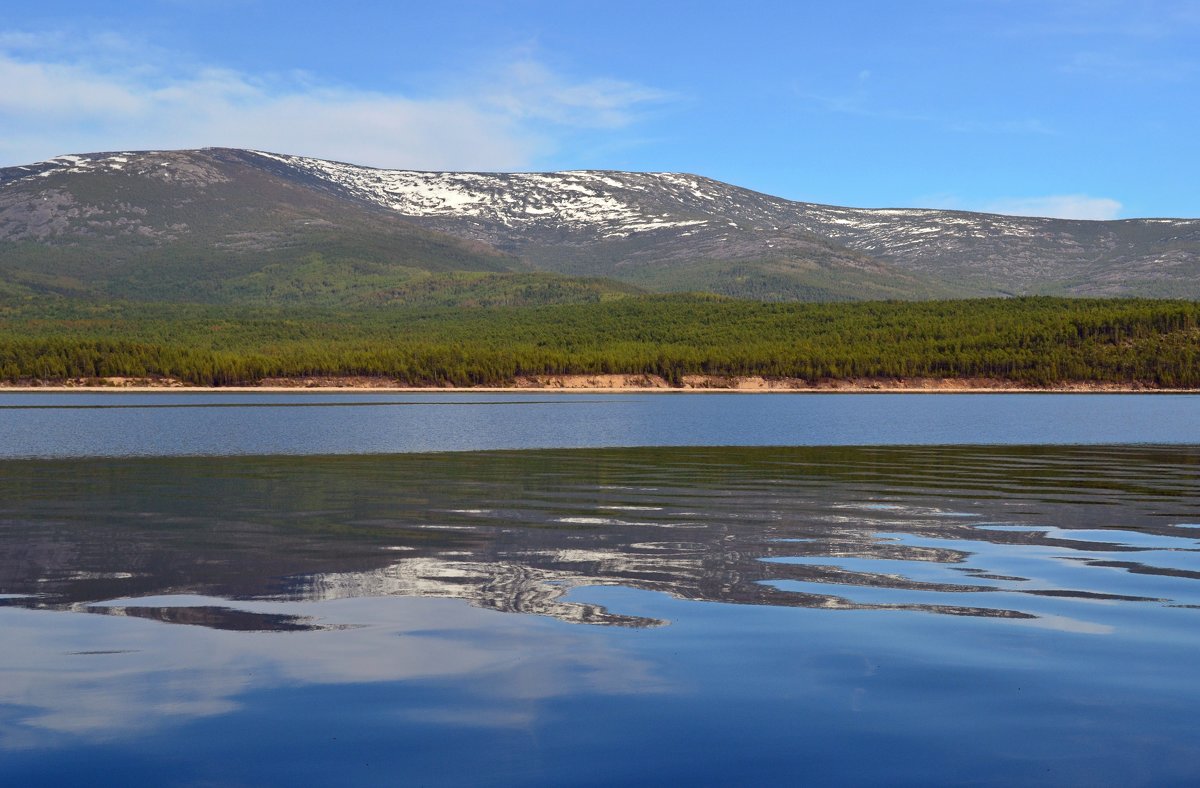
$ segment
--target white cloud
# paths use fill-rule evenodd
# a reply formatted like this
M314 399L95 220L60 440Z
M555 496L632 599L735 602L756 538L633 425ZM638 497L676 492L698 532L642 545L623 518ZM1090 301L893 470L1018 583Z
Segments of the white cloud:
M999 198L990 200L967 200L953 193L926 194L914 199L913 204L928 208L993 213L1020 216L1092 220L1109 220L1119 218L1124 205L1116 199L1078 194Z
M500 79L489 88L487 98L489 104L514 117L547 120L555 123L584 127L617 128L630 124L644 105L662 102L670 98L665 92L623 81L608 79L595 79L579 82L570 82L533 59L522 59L510 64L502 70Z
M144 103L125 86L72 65L23 62L0 55L0 83L6 86L0 93L0 117L5 117L8 133L23 125L23 119L35 124L39 119L48 126L71 117L82 119L86 118L131 115L143 109Z
M509 64L494 77L461 80L455 89L433 97L417 97L319 83L309 75L251 75L220 68L173 69L162 54L142 52L140 57L164 62L147 64L120 38L97 36L84 47L76 42L56 48L54 34L0 33L0 159L0 164L23 164L61 154L102 150L186 148L210 146L246 147L321 157L377 166L434 169L508 170L526 167L556 147L560 139L581 128L615 129L635 124L642 109L666 100L664 92L631 83L599 78L573 80L526 56Z
M1121 202L1111 198L1090 196L1081 194L1007 198L992 201L979 209L989 212L1020 216L1049 217L1067 219L1108 220L1119 218L1123 206Z

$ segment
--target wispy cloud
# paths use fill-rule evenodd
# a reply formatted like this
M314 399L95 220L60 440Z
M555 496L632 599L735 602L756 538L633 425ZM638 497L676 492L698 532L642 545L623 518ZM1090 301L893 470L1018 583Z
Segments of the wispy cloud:
M1082 194L1068 194L1024 197L1008 197L986 200L965 200L956 195L943 193L919 197L913 202L923 207L972 211L1020 216L1090 220L1108 220L1120 218L1124 206L1120 201L1105 197L1098 197Z
M1058 72L1071 76L1129 83L1166 82L1185 82L1200 73L1200 61L1195 56L1193 38L1200 28L1200 7L1192 0L1158 0L1152 3L1131 3L1118 0L1062 0L1052 4L1042 4L1042 13L1021 20L1019 15L1011 15L1014 20L999 27L998 34L1012 38L1030 40L1058 60Z
M947 122L945 126L947 130L958 133L1006 134L1027 135L1057 135L1056 131L1045 123L1037 119L1030 118L1021 120L980 121L976 120Z
M558 138L588 128L617 129L635 124L644 110L667 101L668 94L645 86L600 77L574 78L554 71L526 54L489 75L469 75L438 96L415 96L351 88L302 74L250 74L214 67L173 65L163 53L137 49L118 36L97 36L83 42L48 33L0 32L0 159L0 163L24 163L63 153L109 149L182 148L214 145L268 149L384 166L436 169L512 169L525 167L558 145Z
M1093 220L1109 220L1119 218L1123 205L1116 199L1078 194L1067 194L1030 197L1003 198L986 203L979 208L984 211L1011 215Z
M869 85L872 75L870 71L862 70L858 75L853 86L844 92L836 94L796 91L800 99L820 111L880 120L926 125L946 132L983 134L1056 135L1055 130L1037 118L1011 119L995 119L961 118L942 113L906 110L899 108L883 106L875 100Z
M509 64L501 70L500 77L489 86L485 97L488 104L514 118L539 120L580 127L617 128L630 125L644 108L660 104L673 98L669 93L633 83L603 78L578 81L568 80L534 59L522 58Z
M1039 15L1024 15L1010 14L1011 21L998 28L1003 34L1020 37L1104 38L1148 41L1172 38L1189 32L1200 25L1200 11L1193 0L1158 0L1152 3L1130 3L1123 0L1058 0L1052 4L1038 4L1043 12Z
M1087 51L1075 53L1060 68L1064 73L1132 83L1147 82L1182 82L1192 80L1200 71L1200 61L1184 58L1167 58L1157 55L1133 54L1119 54L1109 51Z

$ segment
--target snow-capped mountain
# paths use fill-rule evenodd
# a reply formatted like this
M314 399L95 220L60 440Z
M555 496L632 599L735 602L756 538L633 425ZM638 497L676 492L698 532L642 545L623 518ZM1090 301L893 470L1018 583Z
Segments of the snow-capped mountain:
M942 210L845 208L785 200L691 174L584 171L545 173L458 173L384 170L310 158L255 151L206 149L198 151L107 153L65 156L45 162L0 170L0 240L53 247L124 238L147 244L204 243L218 249L286 249L297 231L326 223L350 233L351 215L396 228L417 225L445 243L474 243L467 248L490 255L488 268L504 255L512 255L511 267L615 278L652 290L711 290L734 295L804 299L1049 293L1085 295L1171 295L1200 297L1200 219L1141 219L1103 222L1018 217ZM274 208L302 203L306 209L281 212ZM254 228L238 227L252 213Z
M676 259L682 249L716 259L759 259L781 256L809 235L913 272L983 291L1026 293L1061 286L1072 292L1122 293L1134 286L1127 275L1146 282L1184 280L1199 274L1200 220L1148 219L1103 222L1062 220L927 209L857 209L788 201L691 174L580 171L534 174L438 173L376 169L302 157L257 153L360 198L449 232L463 232L550 266L555 253L536 248L548 234L563 236L562 242L574 246L635 237L650 242L650 250L628 256L633 260ZM673 252L654 242L665 238L681 248Z

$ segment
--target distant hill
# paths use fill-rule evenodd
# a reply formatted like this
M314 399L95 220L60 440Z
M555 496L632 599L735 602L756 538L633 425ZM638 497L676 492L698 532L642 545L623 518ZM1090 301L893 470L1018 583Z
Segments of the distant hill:
M231 149L85 154L0 170L0 297L44 293L110 298L238 303L368 304L418 301L439 304L523 304L602 300L640 291L700 291L765 300L823 301L1040 294L1200 298L1200 219L1142 219L1100 222L1015 217L951 211L841 208L784 200L689 174L585 171L536 174L437 173L375 169L300 157Z

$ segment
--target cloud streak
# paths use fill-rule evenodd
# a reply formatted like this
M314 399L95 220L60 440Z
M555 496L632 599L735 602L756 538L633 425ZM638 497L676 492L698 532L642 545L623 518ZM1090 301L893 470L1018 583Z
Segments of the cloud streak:
M383 166L428 169L506 170L525 167L557 147L561 139L582 129L618 129L635 124L643 111L669 100L668 94L641 85L603 78L571 79L526 56L507 64L497 76L463 80L455 90L427 98L323 84L303 75L254 75L207 66L174 71L162 64L129 64L126 41L100 37L82 50L77 43L56 49L54 35L0 33L0 164L22 164L69 152L221 146L256 148Z
M1200 63L1193 59L1143 55L1119 55L1112 52L1087 51L1074 54L1060 69L1065 74L1132 83L1161 82L1174 83L1188 83L1200 72Z
M1070 194L999 198L983 201L966 201L953 194L937 194L917 198L914 202L926 207L953 210L961 210L1017 216L1088 220L1111 220L1120 218L1125 205L1116 199L1079 194Z
M797 90L796 94L800 100L823 112L878 120L925 125L947 132L969 134L1006 135L1057 135L1056 131L1041 120L1034 118L1012 120L998 119L985 120L956 118L948 115L882 107L875 102L868 88L872 72L865 70L859 72L854 89L838 94L825 94Z
M1047 217L1067 219L1108 220L1119 218L1123 206L1121 202L1111 198L1090 196L1081 194L1068 194L1031 197L1003 198L989 203L981 207L984 211L1018 216Z

